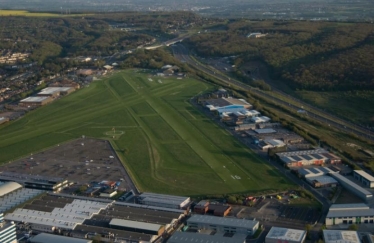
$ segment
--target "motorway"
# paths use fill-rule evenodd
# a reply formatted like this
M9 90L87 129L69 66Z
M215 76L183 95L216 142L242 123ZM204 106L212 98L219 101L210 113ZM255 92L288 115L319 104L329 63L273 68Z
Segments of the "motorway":
M222 74L217 70L212 67L208 67L204 65L198 63L192 59L189 55L189 50L181 44L171 45L175 57L181 61L186 63L198 70L203 72L223 82L240 88L247 91L250 91L261 97L272 100L274 103L282 105L292 111L296 112L302 109L306 111L308 116L314 119L338 130L343 131L348 133L352 133L359 137L372 141L374 141L374 132L370 131L370 130L347 121L337 117L313 106L281 92L282 91L276 90L273 91L283 96L287 95L287 98L292 100L302 105L302 107L295 105L284 100L280 98L274 96L269 93L250 86L232 78L229 78Z

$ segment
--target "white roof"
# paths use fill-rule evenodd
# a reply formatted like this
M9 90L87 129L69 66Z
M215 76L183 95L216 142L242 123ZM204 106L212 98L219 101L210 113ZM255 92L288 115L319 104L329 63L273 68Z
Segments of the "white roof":
M371 182L374 182L374 177L366 172L362 170L355 170L353 171L367 180Z
M68 91L69 90L73 88L71 87L48 87L44 89L40 92L37 94L45 95L52 94L58 92Z
M109 225L114 226L126 227L131 228L139 229L144 230L148 230L158 232L162 226L162 225L150 223L133 221L129 220L125 220L116 218L114 218L110 221Z
M271 145L275 147L281 147L286 145L283 141L275 139L265 139L264 142Z
M80 239L69 237L51 234L41 233L31 238L31 242L34 243L52 243L50 242L57 243L91 243L92 241L93 240L84 239Z
M304 239L306 235L306 231L302 230L291 229L278 227L272 227L266 237L267 238L272 239L276 239L285 241L302 242Z
M189 223L205 224L214 225L227 226L240 228L253 229L258 223L258 221L253 220L241 219L237 218L221 217L205 215L199 215L195 214L186 221Z
M358 235L356 231L340 230L323 230L323 235L325 243L360 243L360 240Z
M48 97L33 96L26 98L20 101L23 102L41 102L47 99L49 99L49 97Z
M185 206L189 201L190 203L190 198L188 197L177 196L171 195L161 194L151 193L145 192L140 195L141 201L148 202L153 202L162 203L170 205L176 205L181 207Z
M1 185L0 186L0 197L2 197L7 194L12 192L20 188L22 188L22 185L19 184L15 182L7 182Z

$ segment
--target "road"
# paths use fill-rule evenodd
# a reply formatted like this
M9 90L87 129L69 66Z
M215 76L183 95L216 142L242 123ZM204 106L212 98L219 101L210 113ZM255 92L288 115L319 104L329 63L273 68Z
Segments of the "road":
M278 90L274 91L283 96L287 96L287 98L292 100L302 105L301 107L288 102L269 93L250 86L232 78L229 78L222 74L217 70L211 67L200 64L195 61L189 56L189 51L182 44L172 45L172 49L175 57L181 61L187 63L196 69L205 73L229 85L235 86L247 91L250 91L261 97L271 100L277 104L283 105L285 107L294 112L296 112L302 109L306 111L308 116L315 120L316 120L336 129L342 131L355 134L356 136L364 138L369 140L374 141L374 132L370 131L370 130L352 123L344 120L313 106L288 95L283 93Z

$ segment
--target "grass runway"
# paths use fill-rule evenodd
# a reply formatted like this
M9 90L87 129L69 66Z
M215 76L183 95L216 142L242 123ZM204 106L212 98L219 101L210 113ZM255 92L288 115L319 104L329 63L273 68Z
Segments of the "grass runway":
M51 104L31 112L22 118L0 128L0 163L4 163L36 152L74 138L85 136L110 140L113 146L139 189L145 191L184 195L229 194L229 193L256 192L267 190L283 190L294 186L284 176L260 158L190 104L188 99L213 87L190 78L180 80L173 78L166 78L159 82L150 82L148 75L134 70L125 70L101 81L94 82L89 86ZM111 132L113 128L122 134L113 137Z

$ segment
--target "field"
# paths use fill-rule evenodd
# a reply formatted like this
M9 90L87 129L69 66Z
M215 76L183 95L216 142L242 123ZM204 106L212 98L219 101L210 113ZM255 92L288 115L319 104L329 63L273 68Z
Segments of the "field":
M51 104L31 112L21 119L0 128L0 163L4 163L68 140L85 136L90 137L108 139L111 143L140 190L185 195L228 194L228 193L255 192L267 190L282 190L293 186L276 170L222 129L192 106L188 101L192 97L213 87L193 79L157 78L145 73L140 73L136 70L127 70L116 74L102 81L94 82L89 86Z
M57 13L39 12L31 12L23 10L1 10L0 8L0 16L16 16L35 17L58 17L65 16L63 17L70 16L79 16L83 14L76 14L62 15Z

